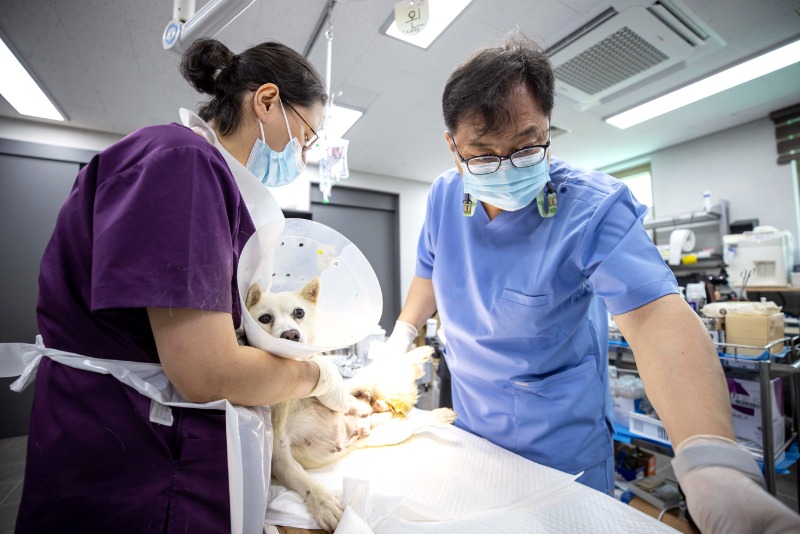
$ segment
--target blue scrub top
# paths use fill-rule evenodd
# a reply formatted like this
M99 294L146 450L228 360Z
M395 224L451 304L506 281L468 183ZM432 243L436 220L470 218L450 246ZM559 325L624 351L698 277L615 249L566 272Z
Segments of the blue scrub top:
M602 475L583 482L607 493L611 488L612 426L607 374L607 310L613 315L629 312L665 295L678 292L676 280L641 224L647 208L635 200L623 182L601 173L579 169L553 157L549 176L558 193L558 212L553 218L541 218L535 202L516 212L502 212L491 222L479 201L473 218L462 215L463 185L457 169L448 170L436 179L429 194L426 217L419 241L416 275L432 280L438 310L447 335L446 360L452 374L453 409L459 414L456 425L536 462L573 474L594 469Z

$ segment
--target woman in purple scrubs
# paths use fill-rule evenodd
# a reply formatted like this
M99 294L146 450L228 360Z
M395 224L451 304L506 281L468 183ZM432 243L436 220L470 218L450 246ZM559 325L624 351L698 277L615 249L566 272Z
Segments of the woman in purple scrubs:
M80 173L59 217L41 263L38 324L46 346L95 358L162 364L167 378L188 401L198 404L225 398L235 405L265 405L313 395L332 409L342 409L345 393L339 376L327 364L286 359L237 343L236 329L242 319L236 277L238 256L255 227L231 165L245 166L267 185L290 181L298 174L321 119L327 92L318 73L300 54L278 43L264 43L236 55L214 39L197 41L182 58L181 73L197 90L212 96L198 112L215 130L219 148L185 126L176 123L139 129L95 157ZM172 426L150 421L150 400L110 376L76 369L43 358L38 370L28 444L26 473L16 532L223 532L231 530L224 411L172 408Z

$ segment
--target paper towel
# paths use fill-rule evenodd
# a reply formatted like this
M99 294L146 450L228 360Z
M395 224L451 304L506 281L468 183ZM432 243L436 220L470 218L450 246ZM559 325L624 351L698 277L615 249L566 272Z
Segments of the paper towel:
M693 231L689 229L676 229L670 235L669 258L669 265L680 265L681 261L682 252L689 252L693 250L695 246L695 235Z

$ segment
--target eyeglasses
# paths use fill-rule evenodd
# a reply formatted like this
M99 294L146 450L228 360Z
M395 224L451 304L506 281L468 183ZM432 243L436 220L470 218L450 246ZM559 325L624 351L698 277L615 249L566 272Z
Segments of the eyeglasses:
M288 106L305 124L311 131L313 135L303 146L303 151L307 150L314 146L319 137L317 133L314 129L302 116L292 105L285 101L286 106Z
M514 167L521 168L532 166L538 164L543 160L547 150L550 145L550 141L542 145L532 145L521 149L504 156L487 155L471 157L466 159L461 156L454 139L451 133L453 145L459 158L467 167L470 173L477 175L484 175L493 173L499 169L503 160L509 160Z

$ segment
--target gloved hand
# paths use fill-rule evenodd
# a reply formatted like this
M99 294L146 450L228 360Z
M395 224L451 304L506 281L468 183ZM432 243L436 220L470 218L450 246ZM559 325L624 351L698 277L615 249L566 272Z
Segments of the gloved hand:
M765 491L763 477L755 461L747 450L730 440L717 436L697 435L685 440L677 449L672 464L686 499L688 508L696 524L704 534L723 533L727 534L748 533L800 533L800 516Z
M412 325L403 321L398 320L389 338L384 342L374 342L370 344L368 358L372 360L404 354L408 351L418 334L417 329Z
M308 361L315 363L319 368L319 379L317 384L308 397L315 397L326 407L334 411L342 412L347 408L347 404L349 394L345 387L342 377L337 367L331 362L325 359L312 358Z

